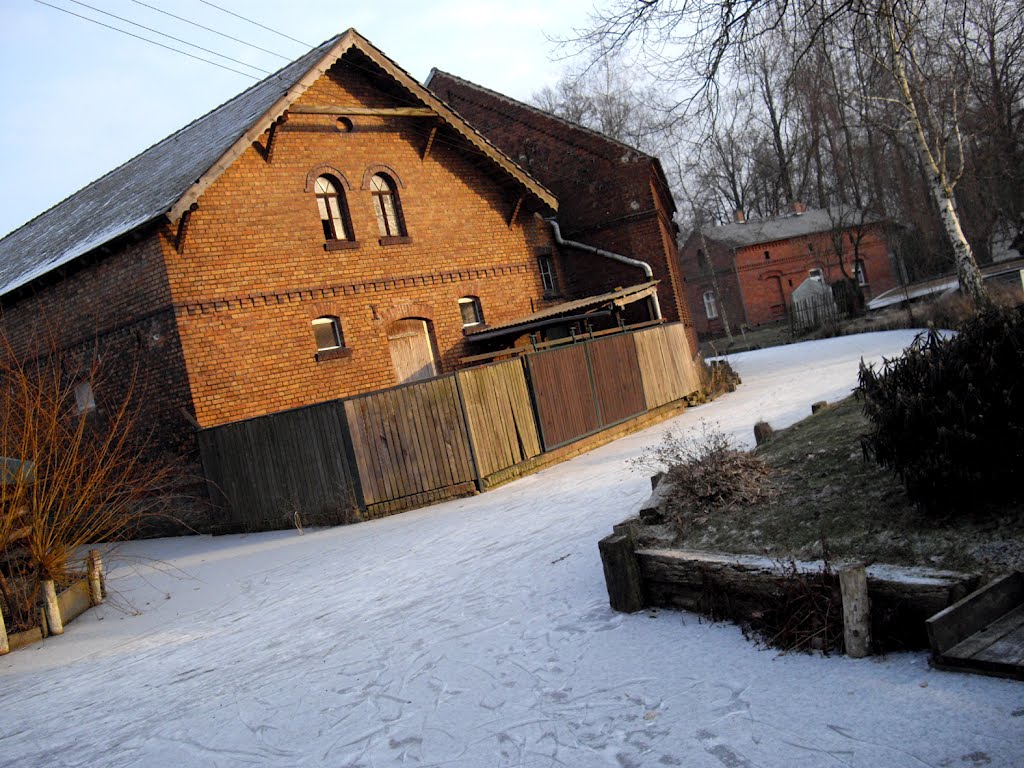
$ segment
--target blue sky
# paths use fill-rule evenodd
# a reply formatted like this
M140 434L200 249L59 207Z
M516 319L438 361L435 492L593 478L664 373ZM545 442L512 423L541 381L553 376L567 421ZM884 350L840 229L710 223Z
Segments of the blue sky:
M103 174L244 89L256 80L148 44L30 0L0 0L0 70L5 98L4 120L0 120L0 235L9 232ZM210 0L223 7L312 46L353 26L421 82L435 66L521 99L555 81L564 66L547 36L564 34L585 23L594 0L522 0L494 2L468 0L341 2L245 0ZM80 0L90 5L267 70L277 70L287 60L244 46L163 15L133 0ZM144 0L148 4L293 59L308 48L239 19L200 0ZM121 22L69 0L45 1L207 58L215 57ZM224 65L244 71L249 68L217 58Z

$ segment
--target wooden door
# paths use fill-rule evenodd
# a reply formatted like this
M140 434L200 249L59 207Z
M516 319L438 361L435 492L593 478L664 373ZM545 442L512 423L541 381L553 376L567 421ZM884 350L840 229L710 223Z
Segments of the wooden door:
M427 321L421 319L403 318L391 324L388 330L389 349L398 383L404 383L437 376L437 366Z

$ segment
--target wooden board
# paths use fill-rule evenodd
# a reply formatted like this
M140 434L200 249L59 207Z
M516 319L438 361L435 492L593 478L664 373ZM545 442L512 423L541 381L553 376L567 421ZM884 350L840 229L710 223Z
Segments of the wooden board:
M635 341L627 335L621 334L598 339L585 343L592 374L601 427L610 426L646 411L644 393L638 361Z
M353 451L366 506L380 504L474 481L475 477L468 436L454 376L449 375L346 400L344 408L351 430Z
M647 408L652 409L684 397L700 388L699 377L689 349L684 326L677 323L656 328L646 329L632 334L636 346L637 356Z
M463 398L469 430L476 453L480 473L483 478L541 454L540 441L522 361L514 359L489 365L460 370L457 375Z
M584 345L579 344L532 354L527 357L531 388L533 393L544 450L551 450L598 430L600 424L586 352Z
M205 474L210 484L212 500L222 509L221 523L225 529L254 529L287 525L296 512L304 522L343 522L354 514L361 496L344 413L339 402L335 401L269 415L200 431L198 439Z

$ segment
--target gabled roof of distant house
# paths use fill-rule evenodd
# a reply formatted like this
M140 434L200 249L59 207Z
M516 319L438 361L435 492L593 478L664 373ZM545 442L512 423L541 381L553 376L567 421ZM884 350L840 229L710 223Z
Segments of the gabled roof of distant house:
M463 99L466 93L475 93L488 99L499 106L503 115L536 126L547 124L565 141L587 151L598 152L610 160L626 163L625 159L631 154L651 162L660 182L667 191L670 187L659 159L625 143L582 125L571 121L527 103L520 101L448 72L433 68L425 81L426 85L445 98L445 87L457 86ZM675 210L675 203L669 193L670 216ZM554 180L541 179L554 188Z
M0 295L4 295L112 241L162 217L175 222L203 192L321 76L345 54L356 49L409 93L412 99L435 112L440 119L482 153L498 171L518 185L543 207L557 211L556 197L461 118L458 114L352 28L318 46L311 51L87 186L0 240Z
M792 213L764 219L750 219L743 223L734 223L703 228L704 237L735 248L780 241L803 236L883 222L881 217L870 214L863 214L852 208L835 207L830 209L808 209L802 213Z

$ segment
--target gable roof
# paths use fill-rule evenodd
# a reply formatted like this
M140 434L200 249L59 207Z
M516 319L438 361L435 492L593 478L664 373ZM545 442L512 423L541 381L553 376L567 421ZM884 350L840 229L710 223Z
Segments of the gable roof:
M557 211L558 204L553 194L466 123L457 113L351 28L316 47L309 52L62 201L0 240L0 295L4 295L160 217L177 220L225 170L343 55L356 48L477 149L502 173L511 178L544 207Z
M852 208L835 207L831 209L808 209L799 215L794 213L763 219L752 219L742 223L733 223L705 228L703 232L706 238L736 248L785 240L802 236L831 231L837 228L846 229L867 224L880 223L883 219L878 216L859 212Z

